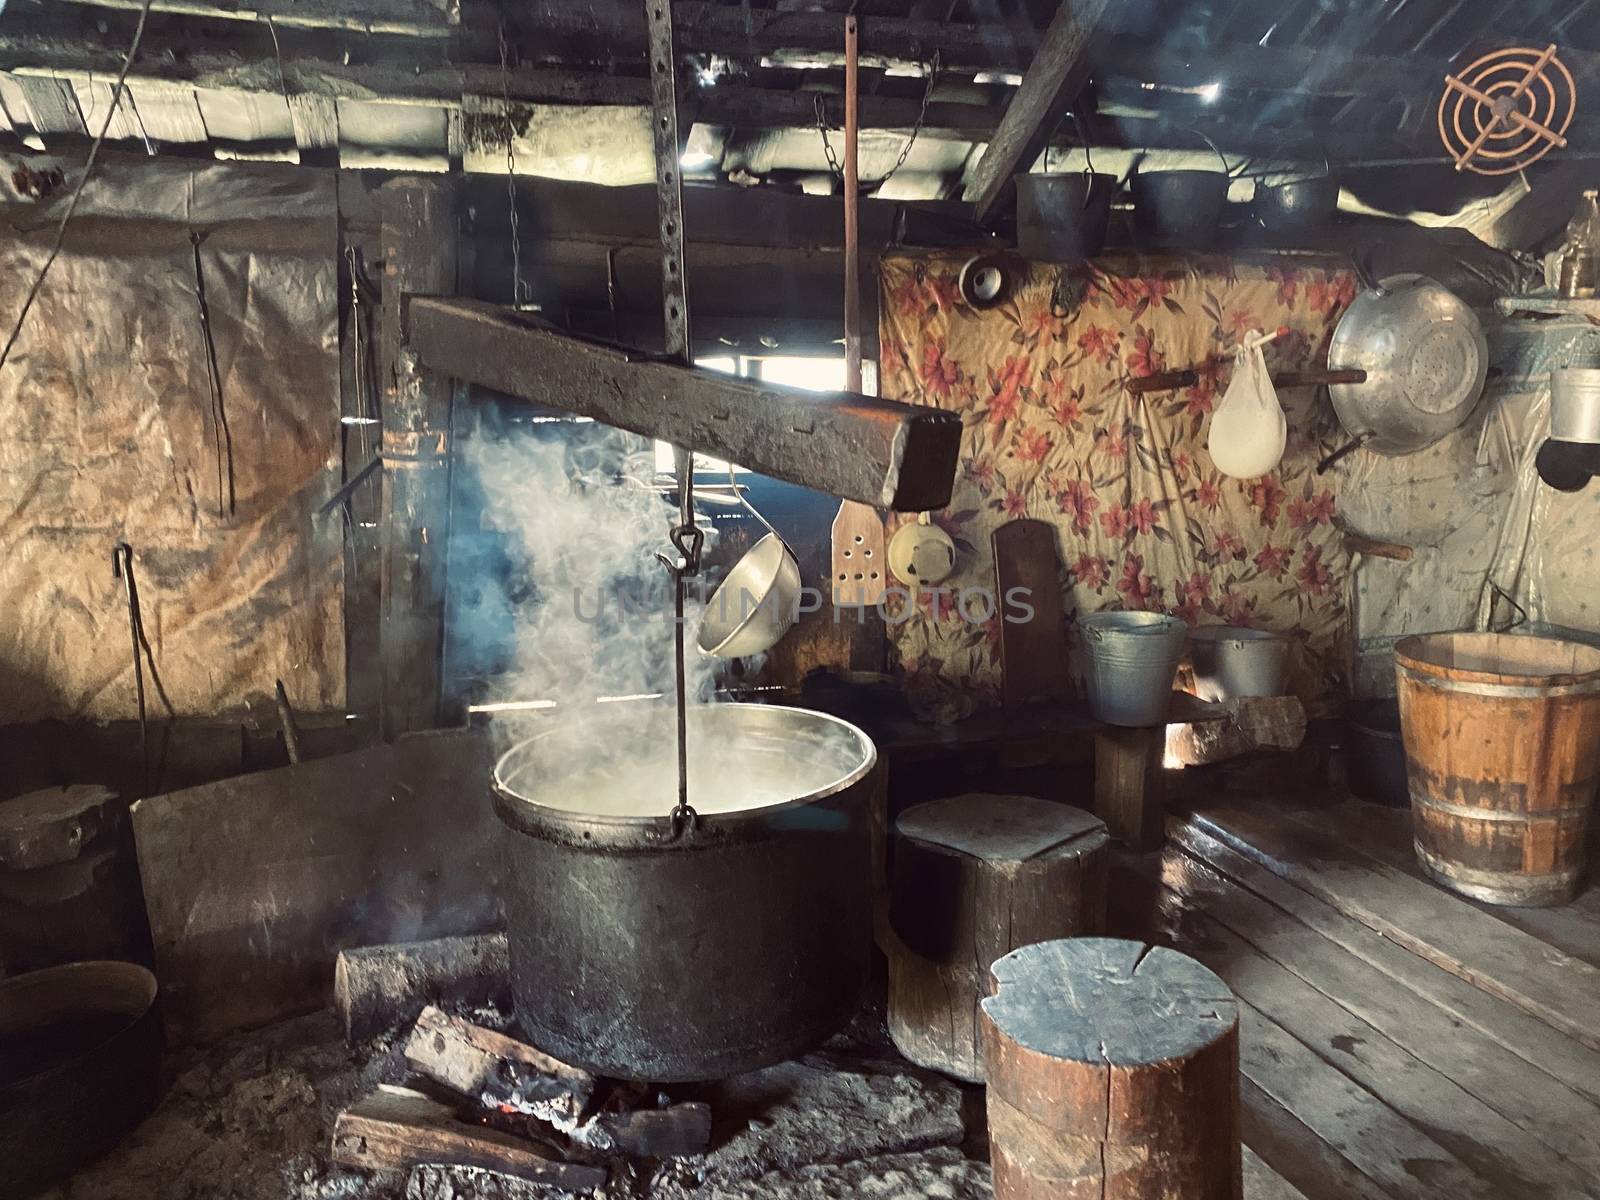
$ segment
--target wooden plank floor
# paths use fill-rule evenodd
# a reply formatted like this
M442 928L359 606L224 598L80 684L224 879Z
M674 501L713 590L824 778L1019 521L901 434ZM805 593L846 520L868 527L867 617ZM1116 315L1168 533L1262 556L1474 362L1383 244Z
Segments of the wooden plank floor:
M1123 934L1142 934L1184 950L1217 971L1241 1000L1241 1065L1248 1200L1298 1196L1308 1200L1518 1200L1544 1197L1600 1200L1600 898L1593 889L1565 908L1509 910L1467 901L1426 881L1413 865L1408 813L1348 801L1332 806L1229 800L1174 819L1165 851L1119 862L1113 883L1114 922Z

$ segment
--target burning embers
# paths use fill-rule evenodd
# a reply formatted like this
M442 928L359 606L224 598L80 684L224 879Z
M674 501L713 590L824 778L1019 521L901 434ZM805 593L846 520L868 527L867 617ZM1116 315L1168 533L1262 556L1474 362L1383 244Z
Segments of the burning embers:
M704 1152L710 1141L710 1109L703 1103L670 1104L641 1085L609 1084L511 1037L428 1006L420 1015L404 1047L405 1062L417 1079L417 1088L384 1086L338 1116L333 1136L333 1159L341 1165L372 1170L401 1170L424 1164L480 1168L576 1191L604 1186L610 1160L617 1157L673 1157Z

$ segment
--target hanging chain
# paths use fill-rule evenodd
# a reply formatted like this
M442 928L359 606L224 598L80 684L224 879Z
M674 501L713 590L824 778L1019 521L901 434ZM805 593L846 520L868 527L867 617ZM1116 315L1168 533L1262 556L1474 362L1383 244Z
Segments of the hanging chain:
M521 272L521 257L519 219L515 181L516 167L514 144L515 131L510 97L509 52L505 22L502 18L498 26L498 42L500 73L503 124L506 146L506 178L512 265L513 288L512 301L514 307L522 307L528 300Z
M905 163L923 127L941 63L940 51L936 50L927 65L927 78L918 113L909 136L899 153L893 167L878 182L879 188L887 183ZM843 172L830 139L824 93L814 93L814 108L817 126L829 170L835 178L843 179Z

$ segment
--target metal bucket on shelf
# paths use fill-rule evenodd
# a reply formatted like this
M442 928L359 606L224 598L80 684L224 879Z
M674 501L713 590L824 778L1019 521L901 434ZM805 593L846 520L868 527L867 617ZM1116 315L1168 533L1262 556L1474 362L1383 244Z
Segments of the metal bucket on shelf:
M1043 174L1020 174L1015 177L1017 193L1017 240L1019 252L1030 259L1053 262L1068 262L1094 257L1103 249L1112 202L1119 183L1114 176L1089 172L1063 172Z
M1176 674L1189 628L1184 621L1163 614L1147 612L1100 612L1079 618L1079 635L1083 650L1083 674L1092 716L1108 724L1131 727L1164 725Z
M1214 625L1198 627L1191 632L1191 654L1194 671L1196 696L1205 701L1224 701L1241 697L1281 696L1285 689L1291 643L1286 635L1242 626Z
M1519 906L1565 904L1580 888L1586 858L1589 821L1600 771L1600 650L1576 642L1517 634L1449 633L1408 637L1395 646L1397 686L1413 816L1414 848L1423 871L1444 886L1484 902Z

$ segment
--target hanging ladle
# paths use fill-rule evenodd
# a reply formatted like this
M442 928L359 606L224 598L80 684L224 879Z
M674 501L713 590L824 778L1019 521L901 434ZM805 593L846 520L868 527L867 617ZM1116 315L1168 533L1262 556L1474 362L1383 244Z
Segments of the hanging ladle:
M728 476L741 505L768 531L735 564L710 597L697 639L701 651L714 657L737 658L763 653L781 640L797 618L801 589L801 573L796 557L772 525L752 505L737 484L731 463Z

